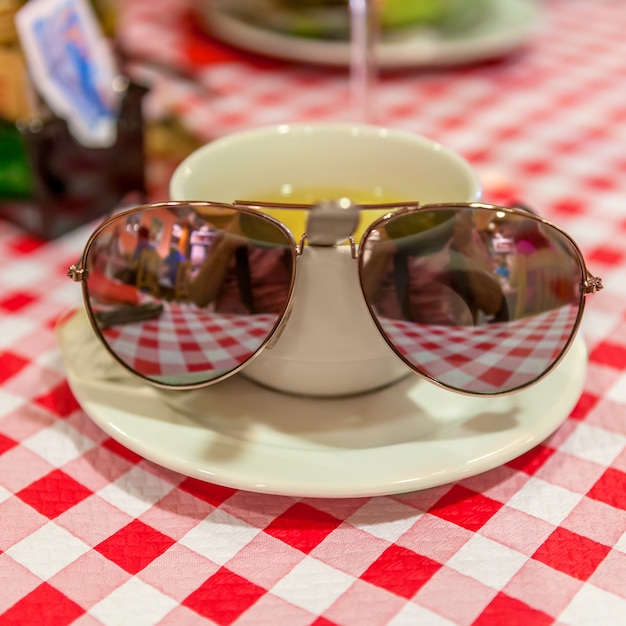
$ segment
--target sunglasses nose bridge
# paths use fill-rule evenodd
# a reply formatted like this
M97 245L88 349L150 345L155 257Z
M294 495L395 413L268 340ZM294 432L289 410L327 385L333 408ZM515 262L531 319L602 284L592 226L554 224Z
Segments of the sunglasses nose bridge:
M358 227L360 208L345 197L340 199L323 200L311 208L308 215L306 232L309 245L328 247L336 246L350 238Z

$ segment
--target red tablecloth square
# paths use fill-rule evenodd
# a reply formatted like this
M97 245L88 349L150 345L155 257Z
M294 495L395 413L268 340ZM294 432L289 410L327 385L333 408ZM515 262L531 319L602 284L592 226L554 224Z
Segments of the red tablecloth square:
M517 623L526 626L551 626L554 622L553 618L549 615L541 611L537 610L518 600L500 592L485 609L479 618L473 622L472 626L495 626L498 624L507 624Z
M102 443L102 447L107 449L113 452L119 456L134 464L140 461L143 458L118 442L112 439L108 439Z
M145 567L175 543L173 539L138 520L135 520L95 547L95 549L130 573L135 574Z
M280 515L266 527L265 532L308 554L341 524L341 520L324 512L303 503L297 503Z
M156 334L158 331L158 325L151 323L145 323L143 329L148 333L155 333L155 335L147 334L141 337L138 341L138 347L140 348L156 350L159 346L159 342L157 339Z
M31 236L16 236L9 242L9 246L12 251L21 253L22 254L28 254L44 246L46 242Z
M493 388L504 387L509 379L511 378L511 371L502 368L492 367L491 369L477 376L478 379L485 382ZM510 356L514 356L513 352ZM476 371L480 371L479 367Z
M182 604L194 610L204 616L222 625L229 625L268 591L250 582L222 566L214 575L209 578L195 591L186 598ZM267 563L267 567L271 567L271 563Z
M16 441L4 435L0 434L0 455L15 446L18 445Z
M472 491L460 485L456 485L444 496L440 499L430 511L430 513L459 525L469 530L475 531L482 527L502 506L502 504L481 494Z
M588 493L589 497L605 502L622 510L626 510L626 473L615 469L609 468Z
M551 448L545 445L539 445L526 453L507 463L508 466L531 475L535 474L554 453L555 451Z
M563 197L563 198L553 203L552 208L555 213L564 217L573 217L579 215L584 214L585 210L584 201L578 198L570 197Z
M311 626L337 626L337 624L323 617L320 617L313 622L312 622Z
M557 528L534 554L533 558L542 562L575 578L585 581L590 577L611 549L599 543L576 534L564 528Z
M238 490L200 481L192 478L184 479L180 484L179 488L206 502L216 507L220 506L223 502Z
M594 176L586 177L584 181L589 188L594 189L600 191L609 191L613 190L617 188L619 184L616 180L610 177L600 175Z
M47 517L53 519L75 506L83 500L91 495L91 491L61 470L55 470L30 485L16 494L22 500Z
M49 584L44 582L12 607L0 617L3 626L23 626L27 624L36 624L40 626L65 626L70 624L85 613L84 609Z
M543 159L527 159L529 160L523 161L519 164L520 169L525 173L529 175L540 175L548 173L551 171L551 164L547 161Z
M10 312L14 313L38 300L33 294L21 291L19 292L11 293L7 298L3 298L0 302L0 308Z
M199 343L191 338L189 339L179 339L178 348L184 353L201 351L201 347ZM191 332L186 329L181 328L180 332L183 336L186 334Z
M47 393L35 399L35 403L51 411L60 417L67 417L75 411L81 408L70 389L68 382L64 380Z
M583 392L569 417L572 419L581 420L585 418L591 410L595 407L599 400L599 397L594 394L586 392Z
M613 247L610 242L609 244L605 244L600 248L591 249L585 256L585 257L589 263L595 263L605 265L618 265L624 257L624 248Z
M604 364L612 367L613 368L626 369L626 346L616 342L607 340L595 346L590 355L590 358L597 364Z
M29 364L28 360L12 352L4 352L0 354L0 384L3 383L18 373Z
M361 579L372 584L385 589L405 598L412 598L417 592L443 565L427 557L397 545L391 545L375 560L361 576Z

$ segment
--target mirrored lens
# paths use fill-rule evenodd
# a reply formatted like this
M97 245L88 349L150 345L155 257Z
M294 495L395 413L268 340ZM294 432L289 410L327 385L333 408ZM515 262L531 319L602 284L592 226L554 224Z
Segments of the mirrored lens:
M121 215L109 222L92 240L86 257L88 307L103 340L118 360L138 374L155 382L176 386L194 385L217 379L235 370L258 352L274 331L286 309L292 290L295 261L295 246L286 231L262 214L197 203L186 205L163 204Z
M366 300L377 324L391 346L410 367L445 386L460 391L478 394L504 393L524 387L534 382L553 366L573 338L580 313L584 270L579 253L563 233L538 219L515 212L498 211L494 208L444 207L393 216L382 225L366 234L360 257L361 282Z

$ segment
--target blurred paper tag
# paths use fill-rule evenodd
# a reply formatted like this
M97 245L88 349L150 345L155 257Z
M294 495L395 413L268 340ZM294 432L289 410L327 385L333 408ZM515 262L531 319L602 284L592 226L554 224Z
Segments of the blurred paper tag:
M29 0L16 15L16 25L32 79L38 91L55 114L67 121L70 131L81 144L91 147L109 147L116 140L119 97L114 88L117 70L111 49L101 30L91 7L85 0Z

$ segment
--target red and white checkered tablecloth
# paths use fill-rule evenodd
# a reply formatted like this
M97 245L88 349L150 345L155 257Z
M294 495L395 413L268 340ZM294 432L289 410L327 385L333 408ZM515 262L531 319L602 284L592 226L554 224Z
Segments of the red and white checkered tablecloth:
M455 373L454 383L469 391L480 393L495 393L504 386L511 389L527 383L530 371L542 371L558 357L574 326L578 311L576 307L567 305L543 313L508 322L499 322L471 327L420 324L390 319L381 318L381 325L389 338L398 349L410 362L418 363L423 372L438 380L449 381L451 372Z
M511 322L499 322L470 328L469 337L467 327L420 324L381 317L380 323L387 336L409 361L418 363L424 372L440 380L448 380L450 372L457 372L456 383L469 390L482 393L493 393L503 386L514 388L526 383L529 372L544 369L558 357L574 326L579 309L572 306L564 306L553 310ZM164 302L164 309L157 319L134 323L113 325L101 331L110 347L125 363L147 376L156 378L178 376L211 370L217 374L230 371L252 356L278 321L275 315L232 316L204 310L188 303Z
M242 316L221 314L204 310L187 303L163 302L164 309L158 318L143 322L113 325L103 330L102 334L113 351L128 365L145 375L156 378L189 374L211 370L217 374L232 371L256 352L276 323L278 316L269 314Z
M95 425L77 403L69 388L53 329L58 316L81 301L78 287L65 277L66 266L75 260L89 231L84 228L51 243L40 242L8 223L0 226L0 625L224 625L457 626L626 624L626 254L623 242L626 230L626 2L615 0L543 0L543 25L526 48L505 60L440 71L410 70L386 73L377 93L380 121L428 135L461 152L478 169L493 199L516 194L569 231L580 244L593 273L604 278L605 290L589 298L582 329L591 355L582 396L560 429L531 451L491 471L450 484L402 495L346 499L279 497L216 486L169 471L130 452ZM206 138L261 123L330 117L348 92L344 72L268 61L209 40L174 0L128 0L122 30L132 33L137 49L163 63L176 64L197 75L205 88L167 78L156 84L148 106L176 109L191 128Z

